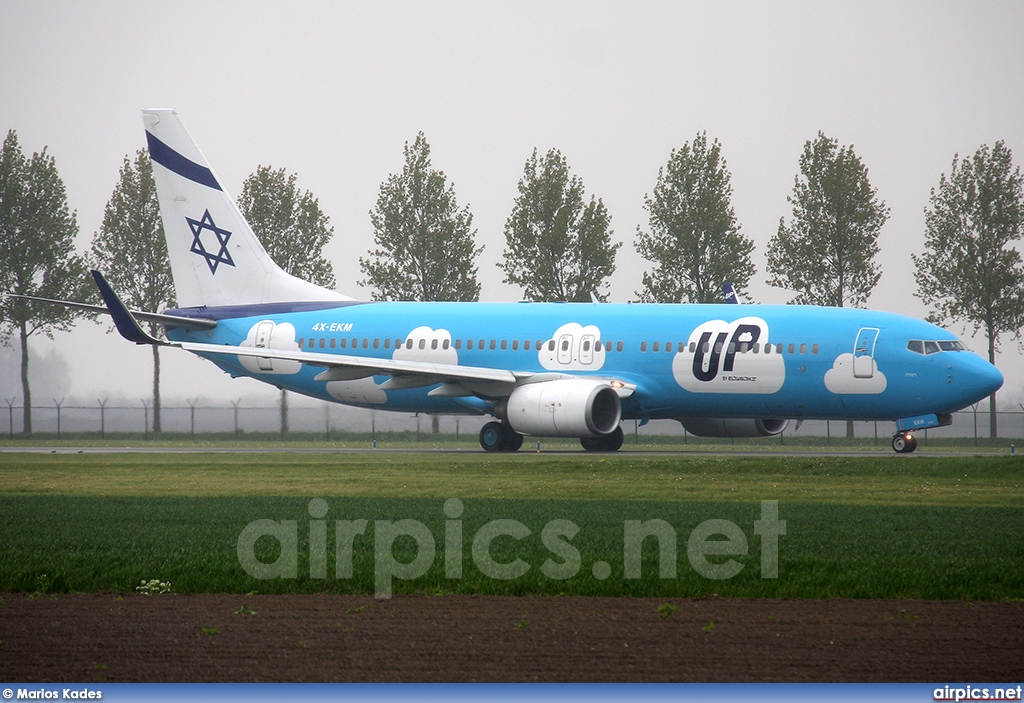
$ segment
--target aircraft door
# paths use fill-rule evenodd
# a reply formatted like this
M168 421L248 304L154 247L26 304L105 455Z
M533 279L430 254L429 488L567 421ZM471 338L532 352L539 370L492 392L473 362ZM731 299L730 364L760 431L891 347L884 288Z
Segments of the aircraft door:
M595 339L593 335L584 335L581 342L580 361L582 364L589 365L593 364L594 360L594 351Z
M874 371L874 352L879 332L879 328L862 328L858 333L853 354L853 374L855 378L872 378Z
M557 359L559 364L570 364L572 361L573 344L574 340L572 335L568 334L562 334L558 342Z
M270 339L274 326L273 321L264 321L259 324L256 331L254 347L265 349L269 347ZM269 371L273 370L272 360L267 358L258 358L258 368L263 371Z

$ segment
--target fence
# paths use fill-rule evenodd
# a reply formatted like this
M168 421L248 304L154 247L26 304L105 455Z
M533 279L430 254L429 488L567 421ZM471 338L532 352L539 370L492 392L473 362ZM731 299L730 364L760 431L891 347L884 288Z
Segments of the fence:
M227 405L189 403L161 406L161 432L187 436L231 435L240 438L249 433L273 433L282 437L315 434L328 439L338 433L415 432L419 435L431 432L433 419L425 415L367 410L334 404L304 405L290 402L287 414L287 427L283 426L280 407L273 405L250 405L237 401ZM50 405L32 405L32 420L34 433L58 436L88 434L103 438L110 434L131 434L147 439L153 434L153 409L149 401L114 404L101 400L91 405L58 401ZM932 438L972 438L976 441L989 441L989 412L978 409L954 413L953 425L918 434L922 441ZM799 424L792 421L779 442L798 437L819 437L825 444L840 443L846 439L847 421L809 420ZM474 436L489 418L474 416L440 416L438 422L440 431L447 434ZM997 415L1000 439L1024 441L1024 411L999 411ZM684 430L677 422L653 422L642 427L630 420L623 424L628 436L674 435L686 438ZM853 422L855 437L887 444L894 429L891 422ZM6 434L10 437L23 435L22 406L10 399L5 399L5 406L0 405L0 412L6 411Z

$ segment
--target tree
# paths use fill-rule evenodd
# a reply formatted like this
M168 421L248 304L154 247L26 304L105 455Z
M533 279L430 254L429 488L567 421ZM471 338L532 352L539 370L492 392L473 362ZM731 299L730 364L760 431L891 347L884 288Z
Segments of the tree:
M83 257L74 252L74 239L78 231L76 213L69 211L64 183L58 173L54 158L46 153L46 148L26 159L18 141L16 131L10 130L5 140L0 155L0 292L53 299L87 301L95 299L95 290L91 283ZM21 377L23 393L23 431L32 433L28 341L32 335L40 333L52 338L54 331L68 331L80 313L65 307L5 296L0 301L0 342L9 346L15 331L19 339L21 352Z
M147 311L158 311L176 305L175 293L150 157L145 149L137 151L133 162L126 154L119 175L119 180L105 208L101 226L94 236L91 248L94 267L103 271L108 281L128 306ZM153 432L161 432L160 356L158 346L153 345ZM149 334L159 337L163 330L161 324L149 322Z
M360 268L367 277L359 284L374 287L374 300L451 301L478 301L480 289L474 260L484 248L475 246L476 230L472 229L472 216L468 207L458 210L453 185L448 185L444 172L432 168L429 145L421 131L411 146L407 141L404 147L405 164L401 173L393 174L381 185L376 206L370 213L376 248L367 259L360 257Z
M722 282L730 280L741 293L756 270L750 256L754 247L752 240L743 235L731 204L731 177L716 138L709 147L705 132L701 132L689 143L671 153L667 165L659 169L653 197L645 195L645 209L649 214L650 233L637 228L637 251L645 258L656 263L655 268L643 275L644 290L638 293L640 299L649 302L690 302L699 303L722 302Z
M533 301L588 302L592 293L602 300L607 296L599 291L615 269L614 258L621 243L611 244L610 216L603 203L592 196L588 204L584 204L584 184L578 176L571 176L566 159L557 149L552 149L540 160L536 148L524 167L524 174L518 185L519 194L505 226L506 248L503 261L497 265L506 273L505 282L523 286L525 298Z
M321 252L333 235L333 227L329 225L329 219L320 208L318 200L309 191L299 192L297 185L297 174L288 174L284 168L275 170L268 166L258 166L256 171L245 180L238 202L239 208L272 260L289 274L327 288L335 288L336 281L332 265ZM281 388L280 409L282 440L288 429L288 407L287 392Z
M769 243L767 261L770 285L798 291L791 303L839 307L862 307L881 276L881 269L874 260L879 250L877 242L879 231L889 217L888 209L868 180L868 170L850 145L840 148L837 140L829 138L819 131L816 140L806 142L800 160L800 174L795 179L793 195L786 198L793 207L792 223L788 228L781 217L778 231ZM847 437L854 437L853 420L847 422Z
M336 281L332 265L321 252L333 235L333 228L320 208L318 200L309 191L299 192L297 185L297 174L288 174L284 168L275 170L268 166L260 166L245 180L238 202L239 208L273 261L289 274L327 288L335 288Z
M1011 151L999 140L991 149L985 144L970 158L962 160L955 154L949 178L941 174L938 189L931 189L930 204L925 210L926 250L923 256L911 255L916 268L917 296L933 308L929 319L935 322L962 322L972 325L975 333L983 327L987 337L989 361L994 364L1000 334L1007 332L1018 334L1024 323L1024 270L1020 253L1011 244L1024 234L1024 191L1019 167L1013 168ZM997 438L996 397L994 393L990 398L990 434Z
M868 170L854 151L852 145L840 148L837 141L819 132L816 140L806 142L800 161L800 175L796 176L793 194L786 200L793 205L793 217L789 227L781 217L777 233L769 243L767 269L771 285L797 291L793 303L842 307L862 307L880 278L881 270L874 260L879 250L877 242L879 231L890 215L888 209L868 180Z

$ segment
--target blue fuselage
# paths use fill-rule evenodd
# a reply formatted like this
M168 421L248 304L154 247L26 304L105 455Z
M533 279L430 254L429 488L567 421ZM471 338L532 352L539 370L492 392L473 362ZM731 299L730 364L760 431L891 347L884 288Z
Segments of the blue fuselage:
M622 400L623 419L657 419L687 417L894 419L959 410L996 391L1003 376L983 358L962 348L953 334L929 323L899 315L865 310L790 306L729 305L410 303L293 304L177 310L173 314L216 319L219 325L211 331L168 330L171 340L295 350L350 356L413 360L511 371L526 374L614 379L635 385L635 392ZM434 413L489 413L494 400L481 393L456 397L428 393L439 385L384 391L385 376L335 381L313 380L324 368L302 363L260 365L253 359L216 355L212 360L233 376L250 376L286 389L330 401L388 410Z

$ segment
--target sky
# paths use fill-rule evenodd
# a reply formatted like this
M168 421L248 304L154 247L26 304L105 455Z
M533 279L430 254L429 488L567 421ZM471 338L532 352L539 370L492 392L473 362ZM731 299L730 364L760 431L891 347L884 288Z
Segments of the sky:
M764 252L782 217L791 217L790 196L803 144L821 132L856 150L892 215L880 233L882 278L867 306L923 318L929 311L915 295L911 254L924 250L924 212L930 192L955 158L1002 139L1020 164L1024 158L1024 4L1017 2L563 2L55 2L48 0L0 0L0 130L15 129L26 154L46 148L54 156L81 230L78 246L85 251L100 224L124 157L146 146L140 111L147 106L176 108L228 192L237 197L244 179L262 164L298 173L298 186L315 194L335 230L327 249L342 293L368 299L358 261L374 247L369 217L382 182L403 166L402 146L422 130L430 144L434 166L446 173L461 206L469 205L483 252L478 262L483 301L518 301L521 291L502 282L503 229L531 151L559 148L587 190L608 206L615 240L623 242L609 286L613 302L632 299L649 264L633 251L637 228L648 225L643 203L671 152L702 132L720 141L732 179L734 207L743 232L755 242L756 273L748 294L758 302L785 303L793 293L766 285ZM70 398L143 398L151 391L151 355L84 321L71 332L33 339L33 377L48 394ZM231 380L207 361L171 351L163 353L164 402L177 398L219 403L242 398L275 402L276 390L249 379ZM1015 341L1005 339L998 363L1006 375L1004 402L1024 401L1024 356ZM15 350L0 350L0 397L20 396ZM955 326L970 348L985 353L984 337Z

